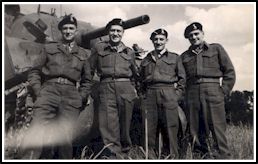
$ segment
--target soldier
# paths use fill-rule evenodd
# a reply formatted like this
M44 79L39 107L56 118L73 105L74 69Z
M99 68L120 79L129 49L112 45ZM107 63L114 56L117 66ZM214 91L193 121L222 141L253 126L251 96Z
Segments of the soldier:
M22 158L31 158L33 159L44 158L72 159L73 152L72 141L72 132L74 128L74 124L77 119L83 103L85 103L89 94L90 87L87 82L86 75L89 71L89 65L87 59L89 57L89 53L84 49L78 46L75 42L75 35L77 31L77 21L75 17L70 15L66 16L59 22L58 27L62 34L62 42L46 44L40 55L40 57L35 63L35 65L29 73L28 80L32 88L33 92L37 96L34 106L33 120L27 132L24 140L21 146L22 150ZM76 82L80 83L79 92L76 86Z
M177 137L179 123L177 110L178 106L178 101L181 97L184 91L185 83L185 71L183 66L181 60L177 54L171 52L166 49L167 38L168 34L166 30L162 29L157 29L152 33L150 38L154 46L155 50L151 51L143 60L141 64L140 74L143 79L142 80L145 89L145 98L142 103L144 110L147 110L147 117L146 115L147 122L148 146L151 151L155 150L156 142L160 130L164 141L170 145L164 145L169 147L171 158L175 159L179 158L178 150ZM168 135L169 141L166 140Z
M204 41L204 34L201 23L195 22L186 27L184 34L185 38L188 39L191 45L187 51L182 54L181 58L186 71L187 82L186 101L189 113L190 125L190 131L195 143L195 150L201 150L202 153L207 153L209 149L209 142L208 138L210 130L220 155L218 158L226 158L230 157L230 154L225 134L226 128L226 124L224 102L224 96L229 94L233 87L235 82L235 70L227 53L221 45L216 43L210 44ZM220 85L220 78L222 78L222 85Z
M96 69L100 79L100 83L99 94L100 98L99 111L99 127L104 144L108 147L108 151L105 155L111 158L121 158L122 152L128 152L132 144L129 133L134 101L137 97L137 95L133 80L133 77L136 72L135 56L133 50L125 46L121 40L124 33L124 23L121 19L115 18L105 26L109 36L109 41L98 42L92 50L92 54L90 58L92 78Z

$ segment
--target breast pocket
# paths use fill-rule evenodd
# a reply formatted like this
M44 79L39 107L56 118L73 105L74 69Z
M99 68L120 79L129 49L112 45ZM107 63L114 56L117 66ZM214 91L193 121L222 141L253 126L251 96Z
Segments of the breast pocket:
M215 52L213 53L209 53L203 54L203 65L204 67L219 68L218 54Z
M159 69L160 71L160 73L165 74L172 75L172 77L175 73L176 60L163 60L165 59L162 60L163 62Z
M48 66L54 66L63 65L63 61L64 63L63 59L62 54L60 51L51 51L47 52L48 55L47 56Z
M187 57L182 60L184 61L182 61L185 68L185 70L187 74L191 74L194 73L196 65L196 59L193 57Z
M129 69L129 66L130 68L132 58L129 54L121 53L117 59L116 64L117 64L119 68Z
M111 52L110 52L103 51L99 52L99 61L100 67L110 67L112 64L112 57Z
M76 70L80 72L82 69L83 65L86 60L86 58L77 54L74 54L72 60L71 67Z
M151 75L154 70L153 68L154 68L151 63L151 62L152 61L146 60L142 62L141 66L145 77L148 77L146 76Z

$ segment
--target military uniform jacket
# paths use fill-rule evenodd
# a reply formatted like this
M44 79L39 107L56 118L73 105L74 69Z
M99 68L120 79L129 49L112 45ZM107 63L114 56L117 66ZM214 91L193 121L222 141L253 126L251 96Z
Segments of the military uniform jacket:
M157 55L156 51L152 51L144 58L141 64L140 73L140 77L142 77L142 81L144 85L149 85L157 83L166 84L172 84L177 83L177 89L179 96L180 97L181 97L184 91L185 85L185 71L180 57L175 53L174 53L167 51L159 58L155 58Z
M41 86L41 79L42 81L41 72L44 78L48 78L61 77L66 78L74 82L80 82L80 92L82 97L85 98L88 96L90 89L90 85L86 82L90 80L86 78L86 74L90 74L90 67L87 60L89 56L89 52L75 44L70 52L66 50L64 45L61 43L51 43L46 45L41 52L38 59L34 62L34 66L30 72L28 78L29 81L32 86L34 93L38 93Z
M198 54L196 54L192 47L192 46L186 51L181 55L182 61L185 68L187 79L187 81L190 81L197 77L218 78L223 77L222 83L222 87L224 94L228 94L232 89L234 85L235 81L235 71L232 63L227 53L221 45L219 44L213 43L215 44L210 44L204 43L204 45L202 51Z
M118 49L115 49L110 45L108 41L104 41L96 44L94 48L92 48L90 60L89 59L91 66L91 78L92 78L96 70L101 79L104 78L110 77L117 78L133 78L133 76L137 73L136 69L137 69L135 62L135 55L133 50L128 47L127 47L121 42L117 48Z

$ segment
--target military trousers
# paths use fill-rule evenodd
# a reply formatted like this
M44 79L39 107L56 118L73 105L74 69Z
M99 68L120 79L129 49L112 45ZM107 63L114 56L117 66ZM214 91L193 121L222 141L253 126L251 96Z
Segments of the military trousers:
M190 130L192 137L196 139L196 145L200 145L201 151L208 151L208 141L209 133L212 132L212 135L215 142L215 148L217 148L220 154L224 156L229 156L230 154L229 149L227 143L227 139L225 135L226 129L226 121L224 95L223 91L219 83L202 83L200 84L196 84L187 86L186 98L187 108L189 112L188 116L190 124Z
M71 85L64 85L56 83L52 83L46 82L42 86L39 94L34 104L33 114L33 118L30 126L28 130L26 131L24 139L21 145L21 158L28 159L51 159L55 158L60 159L72 159L73 151L72 143L73 133L72 133L74 126L75 122L79 115L80 109L82 105L82 99L78 91L75 86Z
M175 159L179 158L178 149L177 137L179 125L178 112L177 110L178 106L178 95L177 95L174 87L162 87L158 88L151 88L147 89L146 95L142 103L143 112L146 112L145 117L147 120L147 126L145 125L147 131L148 137L148 146L150 150L157 150L158 144L158 140L159 132L161 132L164 146L169 148L171 157Z
M109 145L108 148L112 153L119 154L124 150L126 150L132 146L130 135L130 128L132 116L133 106L134 108L134 102L137 97L137 94L135 88L132 83L133 82L127 81L100 82L99 93L100 98L99 111L99 127L100 131L103 141L104 145Z

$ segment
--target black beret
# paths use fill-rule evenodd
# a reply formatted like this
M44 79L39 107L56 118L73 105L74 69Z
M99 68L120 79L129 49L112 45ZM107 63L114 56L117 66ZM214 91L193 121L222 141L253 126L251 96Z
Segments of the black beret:
M202 25L198 22L194 22L192 23L186 27L185 31L184 32L184 37L186 38L190 37L188 36L191 31L198 30L202 31Z
M109 30L112 25L118 25L124 28L125 24L123 20L119 18L116 18L114 19L109 22L108 23L105 28L106 28L107 32Z
M168 34L166 30L162 29L158 29L153 32L152 33L150 37L151 40L153 40L153 38L157 35L164 35L167 39Z
M58 24L58 29L61 30L63 25L68 24L74 24L77 28L77 21L75 17L74 18L71 14L69 15L64 16L64 17Z

